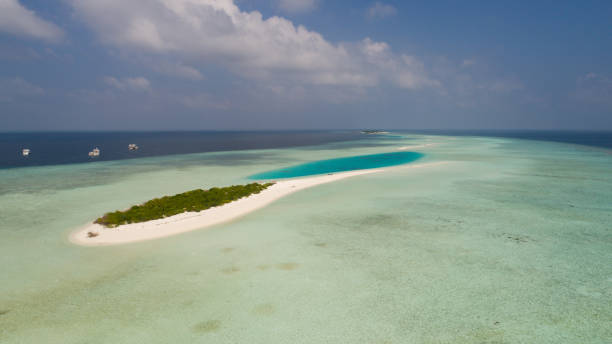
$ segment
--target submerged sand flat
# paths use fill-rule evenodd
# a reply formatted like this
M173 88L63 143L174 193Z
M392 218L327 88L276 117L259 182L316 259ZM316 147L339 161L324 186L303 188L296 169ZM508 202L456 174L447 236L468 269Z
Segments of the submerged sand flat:
M407 135L396 140L372 135L358 142L311 147L171 156L59 166L0 170L0 262L3 278L0 287L0 343L216 343L220 344L403 343L504 343L597 344L610 342L612 311L612 245L609 225L612 221L612 162L610 150L565 144L497 138ZM129 245L79 246L68 241L69 233L110 210L121 209L153 198L199 188L246 183L245 175L299 163L355 155L374 154L427 143L440 143L420 150L428 155L423 161L313 187L277 200L247 215L207 229ZM436 167L413 168L419 164L442 162L450 162Z
M369 169L367 170L358 170L319 176L278 181L272 186L261 192L218 207L214 207L200 212L188 212L161 219L144 222L123 225L113 228L107 228L99 224L91 223L70 234L70 241L78 245L91 246L116 245L156 239L175 235L220 224L231 221L264 207L278 199L298 191L315 186L336 181L350 177L380 172L384 169ZM430 163L409 165L406 167L417 168L438 165L442 162ZM97 236L89 237L90 232L98 234Z

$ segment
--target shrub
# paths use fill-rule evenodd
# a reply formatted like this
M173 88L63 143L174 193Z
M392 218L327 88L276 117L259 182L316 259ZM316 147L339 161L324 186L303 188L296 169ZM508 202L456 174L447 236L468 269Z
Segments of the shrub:
M124 224L144 222L175 215L186 212L197 212L228 203L250 195L259 193L274 184L272 183L261 184L259 183L252 183L244 185L236 185L220 188L214 187L208 190L198 189L171 196L166 196L148 201L140 205L135 205L125 211L120 211L110 212L95 220L96 223L112 228Z

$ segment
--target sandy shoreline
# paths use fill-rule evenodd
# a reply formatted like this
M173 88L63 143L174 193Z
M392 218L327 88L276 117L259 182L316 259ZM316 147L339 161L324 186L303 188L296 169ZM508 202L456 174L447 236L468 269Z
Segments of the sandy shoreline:
M343 172L326 175L278 181L272 186L257 194L217 207L212 208L199 212L188 212L161 219L140 223L122 225L115 228L107 228L98 224L90 223L71 233L69 239L72 243L85 246L98 246L123 244L156 239L212 226L231 221L264 207L280 198L303 189L355 176L379 172L384 169L371 169ZM426 163L409 165L407 167L416 168L440 164L438 163ZM98 233L96 237L88 237L88 232Z

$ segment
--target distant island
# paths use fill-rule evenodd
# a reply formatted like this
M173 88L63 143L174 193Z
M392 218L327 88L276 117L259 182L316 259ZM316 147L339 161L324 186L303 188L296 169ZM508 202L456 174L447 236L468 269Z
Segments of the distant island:
M390 133L388 131L380 130L362 130L361 133L364 134L386 134Z
M168 217L187 212L197 212L235 201L253 194L257 194L273 185L275 183L251 183L244 185L237 185L219 188L215 187L207 190L198 189L174 195L155 199L148 201L143 204L133 206L127 210L111 212L95 220L94 223L102 225L109 228L113 228L121 225L133 223L139 223Z

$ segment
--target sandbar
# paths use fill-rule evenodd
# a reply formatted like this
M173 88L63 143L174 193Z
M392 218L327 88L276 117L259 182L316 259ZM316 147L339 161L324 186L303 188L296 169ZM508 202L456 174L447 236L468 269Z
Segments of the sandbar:
M161 219L138 223L127 224L112 228L107 228L99 224L90 223L78 229L70 234L69 239L74 244L86 246L101 246L125 244L167 237L232 221L264 207L281 198L295 192L318 185L336 181L350 177L380 172L385 169L368 169L343 172L317 176L283 180L278 181L273 185L259 193L251 195L224 205L207 209L199 212L188 212ZM425 163L421 164L410 164L405 167L415 168L436 165L440 163ZM91 238L89 232L97 234Z

